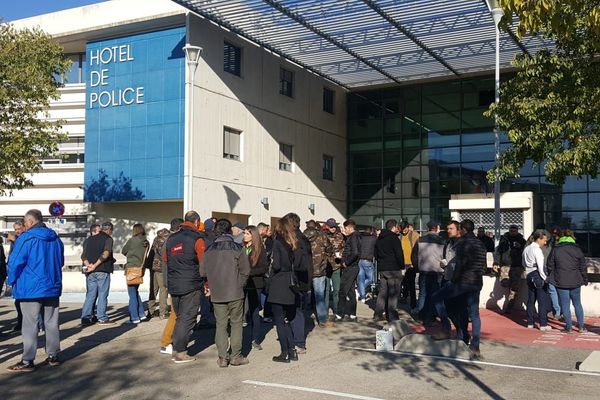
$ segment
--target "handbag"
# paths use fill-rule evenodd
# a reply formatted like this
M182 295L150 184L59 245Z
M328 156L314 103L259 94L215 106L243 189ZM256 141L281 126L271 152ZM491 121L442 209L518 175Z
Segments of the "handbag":
M142 258L141 266L134 266L126 268L126 282L128 286L134 286L143 284L144 269L143 265L144 265L146 258L148 254L149 247L146 247L144 253L143 260Z
M140 285L143 283L144 269L143 267L129 267L127 268L126 277L127 285L129 286Z

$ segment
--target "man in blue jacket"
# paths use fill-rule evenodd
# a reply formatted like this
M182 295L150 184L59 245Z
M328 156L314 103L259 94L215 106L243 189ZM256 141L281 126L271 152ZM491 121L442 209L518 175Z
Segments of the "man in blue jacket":
M23 355L21 361L9 367L9 371L20 372L30 372L35 370L34 362L37 348L38 330L38 318L43 308L46 337L46 351L48 356L45 363L54 366L60 365L57 355L60 349L59 326L59 300L62 290L62 267L64 263L64 250L62 242L54 231L46 227L42 220L41 210L31 209L24 216L25 230L15 242L8 261L8 282L12 287L13 297L20 302L23 317L22 331L23 343Z

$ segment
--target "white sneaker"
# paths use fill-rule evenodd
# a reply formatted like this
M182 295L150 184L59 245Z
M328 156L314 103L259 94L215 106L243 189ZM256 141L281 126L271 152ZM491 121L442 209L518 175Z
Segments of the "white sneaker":
M366 299L361 299L360 301L364 304L366 304Z
M543 326L539 328L541 332L542 331L551 331L552 329L552 327L548 325L547 326Z
M527 325L527 329L533 329L534 327L534 325Z
M335 320L337 321L341 321L343 319L342 316L335 314Z
M172 344L169 344L169 345L165 347L161 347L160 349L160 353L165 354L172 354L173 350Z

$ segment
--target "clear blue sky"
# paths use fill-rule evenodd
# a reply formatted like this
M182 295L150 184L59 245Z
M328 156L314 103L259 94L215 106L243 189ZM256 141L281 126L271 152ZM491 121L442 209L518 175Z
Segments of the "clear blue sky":
M0 17L5 21L10 21L29 17L62 10L101 2L107 0L0 0Z

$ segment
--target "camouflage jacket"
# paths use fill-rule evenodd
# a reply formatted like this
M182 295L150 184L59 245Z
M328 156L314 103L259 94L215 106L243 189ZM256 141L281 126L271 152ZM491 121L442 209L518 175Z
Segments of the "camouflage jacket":
M164 264L162 254L163 256L163 251L164 245L171 232L167 229L161 229L157 234L152 244L152 249L154 252L154 258L152 262L152 270L155 272L163 272Z
M326 275L327 259L329 244L328 238L325 232L312 228L307 228L303 233L309 241L311 245L313 269L313 277L320 277Z
M336 257L336 253L342 253L344 249L344 237L339 228L334 234L328 233L327 234L329 245L328 257L328 261L333 271L337 270L343 267L341 258Z

